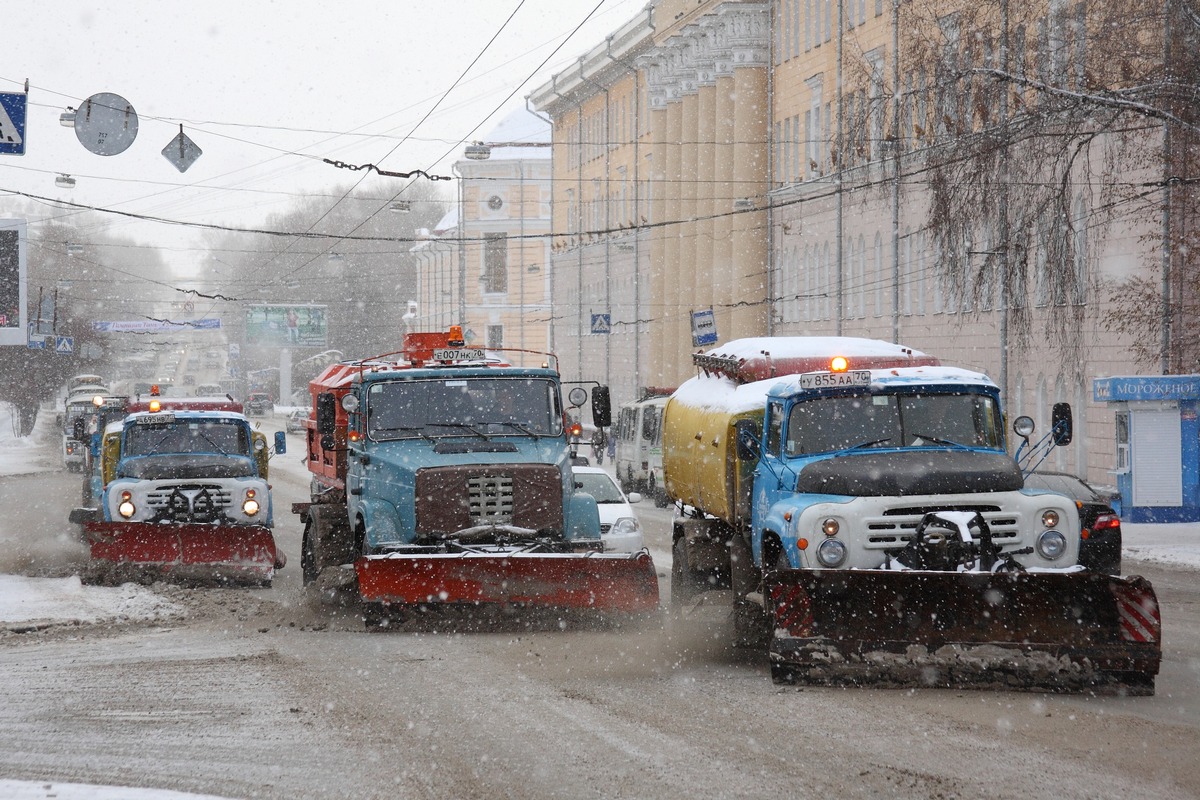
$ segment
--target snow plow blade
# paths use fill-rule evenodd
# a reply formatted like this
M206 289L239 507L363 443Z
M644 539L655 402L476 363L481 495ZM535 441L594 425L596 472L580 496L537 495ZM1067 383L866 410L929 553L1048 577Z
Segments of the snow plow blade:
M766 577L766 598L774 630L769 652L775 681L841 685L962 687L1067 691L1115 691L1130 694L1152 694L1161 659L1161 623L1157 599L1151 584L1139 576L1124 579L1091 572L979 573L865 570L842 571L783 570Z
M476 553L392 554L362 557L355 563L361 597L365 602L410 606L457 604L497 604L549 608L589 610L635 614L656 611L659 603L657 575L650 555L644 551L633 555L592 553L557 554L520 552L505 554Z
M199 577L221 577L263 583L271 581L275 569L284 566L270 529L260 526L241 526L197 524L157 524L133 522L86 522L83 528L90 544L92 566L100 570L107 569L138 568Z

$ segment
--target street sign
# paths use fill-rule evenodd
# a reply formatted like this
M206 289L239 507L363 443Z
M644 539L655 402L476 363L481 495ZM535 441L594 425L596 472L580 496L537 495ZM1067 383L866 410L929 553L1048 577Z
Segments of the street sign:
M45 339L40 335L29 338L27 345L28 349L45 349Z
M61 354L72 354L74 351L74 342L73 337L63 336L56 336L54 339L55 352Z
M162 149L161 154L182 173L193 165L203 152L183 131L181 124L179 134Z
M605 313L603 314L591 314L591 334L607 334L611 333L611 325L610 314Z
M718 337L713 309L709 308L701 311L693 311L692 316L692 329L693 347L717 343Z
M25 135L27 112L27 101L28 95L24 93L0 93L0 154L21 155L25 154Z
M74 128L77 139L87 149L96 155L110 156L122 153L131 145L137 136L139 120L134 108L121 96L110 93L98 93L86 99L77 110Z

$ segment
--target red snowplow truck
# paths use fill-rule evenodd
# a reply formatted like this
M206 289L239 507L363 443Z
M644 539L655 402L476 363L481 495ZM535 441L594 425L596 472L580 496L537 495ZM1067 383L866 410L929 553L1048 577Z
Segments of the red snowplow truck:
M238 402L221 398L173 398L153 397L130 400L124 420L109 425L110 436L103 437L103 486L96 508L76 508L70 521L82 523L92 553L87 577L96 581L111 581L148 573L269 586L285 559L274 540L270 486L267 482L270 450L265 434L253 431ZM274 453L284 453L284 433L276 433Z
M306 422L308 465L313 474L311 502L293 505L305 522L302 554L304 582L356 583L368 627L384 626L416 609L482 606L509 606L638 614L658 608L658 579L649 553L605 553L596 500L575 485L557 359L551 354L466 347L459 327L448 332L407 334L403 351L330 366L310 383L314 412ZM606 387L595 386L590 393L594 424L608 426L611 412ZM590 392L578 385L568 394L573 409L587 404Z

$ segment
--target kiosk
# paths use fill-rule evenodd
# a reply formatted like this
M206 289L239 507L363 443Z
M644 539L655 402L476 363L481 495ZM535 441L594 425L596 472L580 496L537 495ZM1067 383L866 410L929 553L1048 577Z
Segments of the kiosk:
M1115 472L1122 505L1122 518L1127 522L1200 522L1200 424L1197 419L1200 408L1200 375L1171 375L1167 376L1122 376L1093 379L1094 401L1115 405L1116 465Z

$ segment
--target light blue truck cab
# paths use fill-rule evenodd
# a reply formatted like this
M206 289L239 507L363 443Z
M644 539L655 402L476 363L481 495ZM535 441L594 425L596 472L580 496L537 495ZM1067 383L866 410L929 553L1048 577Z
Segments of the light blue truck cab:
M766 410L753 479L751 542L755 562L761 567L787 566L806 569L880 568L911 539L918 524L930 512L979 512L990 528L993 541L1027 568L1066 568L1077 564L1079 542L1077 509L1066 497L1024 489L1021 471L1007 450L998 387L984 375L952 367L924 366L793 375L772 385L767 392Z
M445 535L476 527L484 537L489 526L507 526L534 531L559 542L564 550L600 548L600 527L596 501L589 495L575 490L557 373L552 369L478 365L365 371L349 390L348 435L346 486L349 517L361 535L364 555L438 544Z
M132 412L121 424L120 453L113 479L103 487L99 511L106 522L198 523L273 526L273 512L265 465L269 454L266 436L253 430L245 415L228 411L168 410Z

